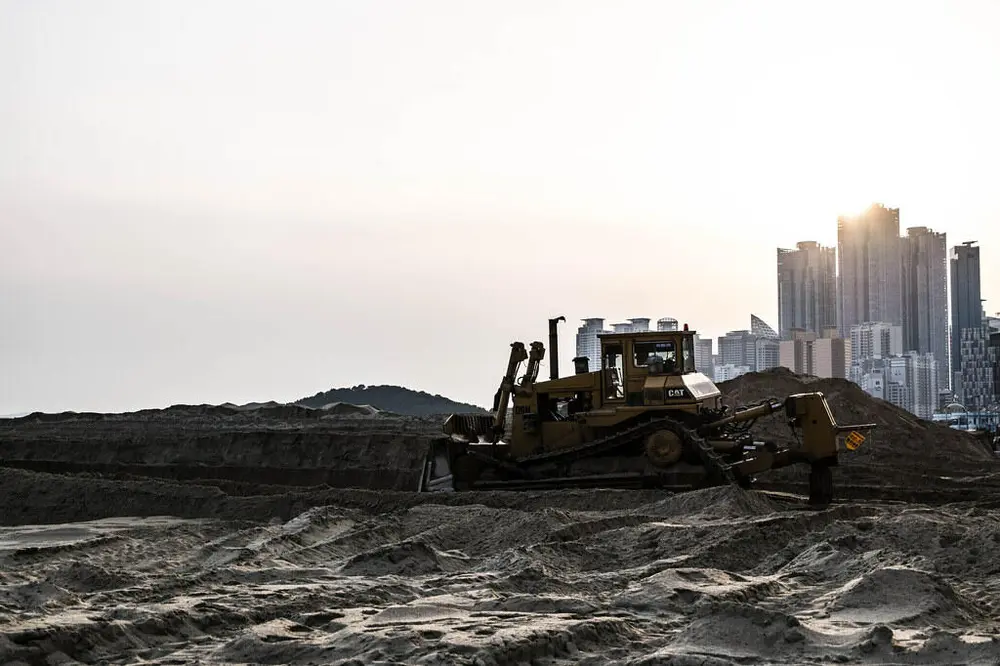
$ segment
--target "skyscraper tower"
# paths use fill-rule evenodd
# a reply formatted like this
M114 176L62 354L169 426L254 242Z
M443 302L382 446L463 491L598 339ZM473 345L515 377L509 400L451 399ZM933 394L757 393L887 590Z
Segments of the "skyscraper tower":
M907 236L902 240L903 294L903 352L933 353L936 364L935 376L940 386L933 387L935 392L941 388L948 388L949 382L947 378L949 374L948 345L947 245L945 233L937 233L925 227L914 227L907 230Z
M980 276L980 248L975 246L976 241L969 241L952 248L950 261L951 267L951 368L952 374L961 372L961 350L962 328L978 328L982 326L982 311Z
M813 241L798 242L795 250L777 248L778 312L779 335L783 339L790 339L790 330L794 328L804 329L820 335L824 327L837 325L836 283L836 248L824 247Z
M884 322L902 326L903 320L901 241L899 234L899 209L886 208L881 204L873 204L858 217L838 217L838 325L842 336L848 336L852 326L868 322Z
M582 320L583 324L578 328L576 336L576 356L589 358L588 369L592 371L600 369L602 360L599 334L610 332L605 329L603 318L588 318Z

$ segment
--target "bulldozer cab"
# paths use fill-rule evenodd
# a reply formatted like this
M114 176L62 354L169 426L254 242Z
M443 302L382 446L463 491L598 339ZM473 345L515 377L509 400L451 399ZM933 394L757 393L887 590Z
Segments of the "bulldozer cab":
M643 387L650 376L676 376L696 372L694 360L694 331L668 331L660 332L618 333L600 335L602 360L601 364L603 399L606 403L625 402L632 404L642 404Z

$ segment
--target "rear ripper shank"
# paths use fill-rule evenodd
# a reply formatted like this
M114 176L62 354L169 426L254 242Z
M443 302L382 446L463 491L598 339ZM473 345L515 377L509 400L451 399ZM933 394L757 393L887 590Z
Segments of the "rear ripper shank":
M810 504L828 504L833 498L832 467L837 465L842 436L850 432L872 430L876 424L838 425L822 392L800 393L734 409L723 404L720 389L694 366L694 332L685 325L682 331L600 334L601 369L590 371L588 357L574 358L576 373L559 379L555 353L548 382L536 380L545 349L541 342L531 342L530 353L521 342L512 342L509 360L490 414L453 414L444 422L445 437L434 440L425 458L419 491L586 487L660 487L678 492L728 483L750 488L756 473L796 464L810 465ZM797 440L792 446L754 440L750 430L757 419L782 411ZM558 317L549 321L550 347L556 351ZM523 361L528 363L524 376L516 377Z

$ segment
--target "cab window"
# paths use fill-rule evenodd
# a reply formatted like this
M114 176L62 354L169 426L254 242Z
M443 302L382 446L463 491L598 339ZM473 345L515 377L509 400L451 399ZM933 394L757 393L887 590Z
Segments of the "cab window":
M616 344L609 344L604 347L603 357L604 383L604 400L619 400L625 397L624 376L624 363L623 346L620 342Z
M677 350L674 340L666 340L662 341L636 342L633 344L634 354L634 362L637 367L648 367L651 357L658 356L664 362L664 368L666 372L673 372L676 370L677 358Z
M685 336L683 340L683 362L684 372L696 372L695 362L693 337L689 336Z

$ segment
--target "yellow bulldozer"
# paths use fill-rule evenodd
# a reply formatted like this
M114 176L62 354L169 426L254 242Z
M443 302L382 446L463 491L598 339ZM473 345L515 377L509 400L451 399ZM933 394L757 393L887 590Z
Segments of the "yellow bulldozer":
M757 473L794 464L809 465L809 504L827 505L833 498L832 467L837 465L841 447L855 449L876 424L838 425L822 392L801 393L737 408L724 405L720 391L710 378L695 369L695 330L633 332L600 334L600 368L591 371L588 357L574 357L575 375L559 378L557 325L564 317L549 319L550 380L538 381L537 374L546 350L541 342L511 344L510 357L490 414L454 414L445 419L444 436L433 441L425 458L419 489L424 492L502 489L586 487L656 487L680 491L730 483L750 488ZM795 446L755 440L750 430L758 419L782 411L797 437ZM519 368L527 360L525 374L518 379Z

